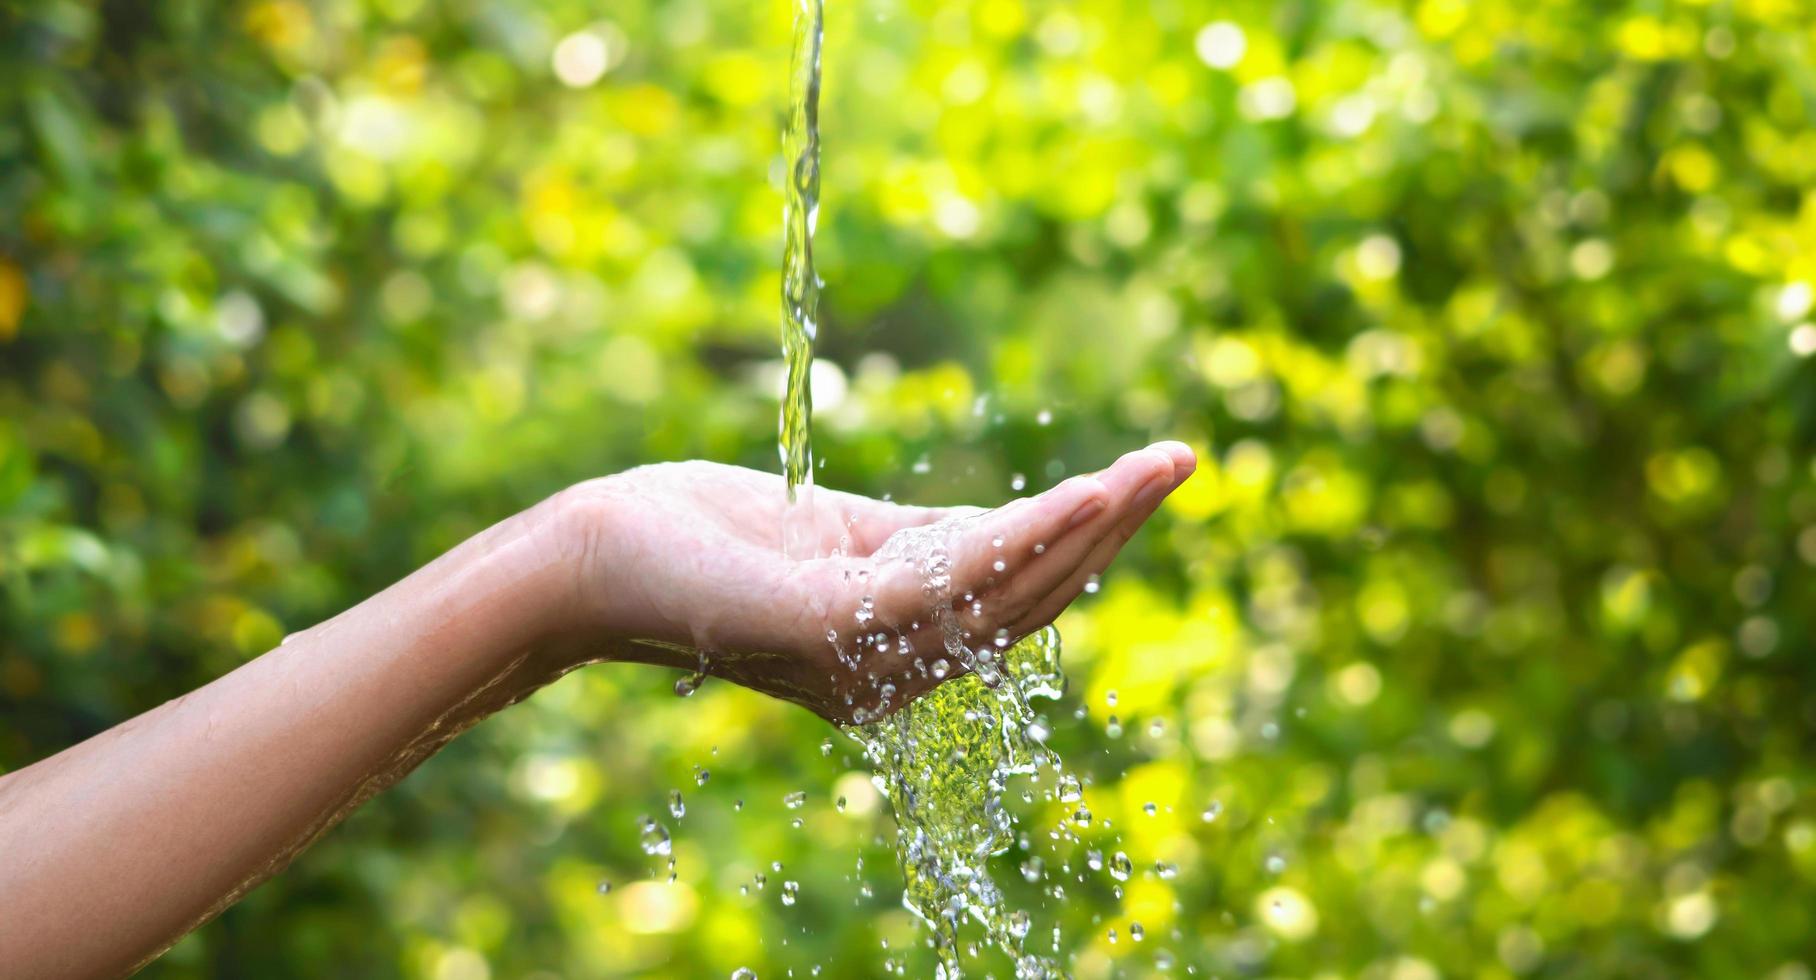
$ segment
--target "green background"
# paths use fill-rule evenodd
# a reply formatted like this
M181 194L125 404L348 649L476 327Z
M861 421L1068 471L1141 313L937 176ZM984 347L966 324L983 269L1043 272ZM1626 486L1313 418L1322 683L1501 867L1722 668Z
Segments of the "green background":
M1120 903L1096 874L1036 909L1036 937L1060 920L1079 977L1146 976L1170 955L1202 976L1809 977L1816 923L1816 325L1816 62L1811 14L1795 0L1618 3L1119 0L832 0L827 30L822 274L827 283L816 433L824 484L923 502L999 502L1162 435L1194 443L1204 464L1062 626L1072 680L1053 738L1139 869ZM646 461L701 457L775 469L780 143L791 9L783 0L113 2L9 3L0 13L0 767L18 768L204 682L368 595L472 532L572 482ZM930 973L887 843L893 830L848 742L805 712L715 683L683 702L660 669L587 669L467 735L149 971L152 976L682 976ZM675 886L637 849L637 820L679 787ZM1025 809L1041 845L1058 810Z

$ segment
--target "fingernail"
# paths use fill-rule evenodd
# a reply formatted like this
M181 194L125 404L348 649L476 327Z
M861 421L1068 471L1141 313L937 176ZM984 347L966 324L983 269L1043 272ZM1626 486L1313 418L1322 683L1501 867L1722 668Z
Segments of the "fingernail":
M1082 505L1072 516L1067 526L1068 529L1075 528L1091 520L1104 510L1105 506L1104 501L1097 499L1093 499Z

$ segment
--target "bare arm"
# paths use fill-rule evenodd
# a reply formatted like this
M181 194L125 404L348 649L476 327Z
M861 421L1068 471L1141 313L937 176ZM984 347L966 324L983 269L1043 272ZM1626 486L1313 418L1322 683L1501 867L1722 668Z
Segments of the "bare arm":
M824 491L820 508L828 558L796 563L777 558L780 488L773 477L704 463L648 468L575 488L482 533L375 597L198 690L0 780L0 977L107 976L137 967L273 874L360 803L400 778L461 731L579 665L609 658L693 666L704 649L710 673L792 700L835 720L895 707L948 672L927 670L927 658L941 656L922 563L883 546L900 531L937 524L921 535L949 559L953 606L969 636L1029 633L1055 616L1192 467L1190 451L1175 444L1128 455L1107 471L986 513L907 508ZM866 637L885 631L899 642L866 651Z
M553 674L552 667L524 657L555 612L550 601L573 590L541 515L531 512L489 530L361 605L193 692L0 780L0 976L119 975L147 959L275 872L348 810L402 775L464 727Z

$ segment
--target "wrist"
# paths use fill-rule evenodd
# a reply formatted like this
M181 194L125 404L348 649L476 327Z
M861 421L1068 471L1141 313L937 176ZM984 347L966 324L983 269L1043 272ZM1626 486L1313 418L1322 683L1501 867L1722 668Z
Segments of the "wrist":
M617 647L624 636L623 618L611 601L620 591L609 582L616 531L626 510L622 488L614 476L581 482L557 493L520 515L537 544L536 551L545 556L550 567L544 581L528 582L525 588L541 592L525 598L527 604L541 608L547 624L546 640L581 652L577 655L588 661L601 659L601 647Z

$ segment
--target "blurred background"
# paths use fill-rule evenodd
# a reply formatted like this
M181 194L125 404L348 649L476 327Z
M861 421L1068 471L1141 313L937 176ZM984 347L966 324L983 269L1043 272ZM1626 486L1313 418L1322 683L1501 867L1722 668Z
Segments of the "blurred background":
M1120 902L1097 875L1034 907L1037 937L1059 923L1079 977L1203 976L1811 978L1816 917L1816 290L1816 17L1791 0L1603 3L1497 0L829 0L825 63L824 320L815 394L822 483L919 502L1000 502L1162 436L1190 440L1205 461L1103 583L1061 621L1072 682L1052 737L1138 870ZM775 470L781 125L792 6L782 0L24 1L0 9L0 768L19 768L218 675L381 588L458 540L570 483L646 461L701 457ZM850 742L805 712L714 682L684 702L660 669L602 666L579 673L466 736L148 971L151 976L575 977L931 974L888 844L894 831ZM679 879L637 847L642 814L670 824ZM1025 807L1037 834L1058 815Z

